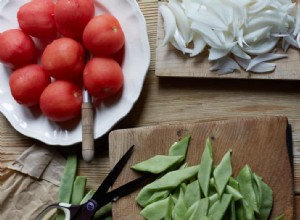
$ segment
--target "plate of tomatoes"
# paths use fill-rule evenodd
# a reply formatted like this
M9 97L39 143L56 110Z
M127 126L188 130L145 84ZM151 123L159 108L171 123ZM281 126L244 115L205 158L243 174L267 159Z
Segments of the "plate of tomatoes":
M98 138L105 134L120 120L128 114L139 97L150 62L150 49L145 19L136 1L130 0L14 0L8 1L2 0L0 4L0 72L0 111L8 120L15 129L24 135L38 140L50 145L68 146L82 141L81 114L81 106L83 99L83 90L86 89L92 97L94 109L94 137Z

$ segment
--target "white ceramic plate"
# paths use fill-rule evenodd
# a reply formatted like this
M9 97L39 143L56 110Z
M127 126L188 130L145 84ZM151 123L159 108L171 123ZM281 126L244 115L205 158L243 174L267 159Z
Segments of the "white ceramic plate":
M109 13L117 17L122 27L125 34L125 53L122 67L124 74L124 87L121 95L105 103L101 103L96 110L95 119L94 134L95 138L99 138L107 132L121 119L127 115L137 100L141 92L146 74L150 63L150 49L145 20L135 0L95 0L96 11L96 15L103 13ZM60 124L50 121L37 110L27 108L16 103L11 95L8 83L10 71L0 64L0 110L6 117L15 129L25 135L41 141L47 144L64 146L74 144L82 141L81 129L81 125L80 121ZM16 16L17 11L20 6L29 0L0 0L0 32L13 28L18 28Z

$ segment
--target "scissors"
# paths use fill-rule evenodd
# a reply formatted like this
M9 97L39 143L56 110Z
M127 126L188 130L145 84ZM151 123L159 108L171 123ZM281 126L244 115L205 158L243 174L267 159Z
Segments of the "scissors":
M65 215L65 220L88 220L92 219L97 210L110 202L116 201L119 198L129 194L135 190L142 185L145 181L151 177L151 174L147 174L137 178L129 182L124 185L109 192L107 192L113 184L119 175L132 154L134 146L131 146L118 162L113 168L104 180L95 193L92 198L85 203L81 205L74 205L66 203L58 203L52 204L47 207L37 216L36 220L42 220L45 215L50 211L54 209L62 209Z

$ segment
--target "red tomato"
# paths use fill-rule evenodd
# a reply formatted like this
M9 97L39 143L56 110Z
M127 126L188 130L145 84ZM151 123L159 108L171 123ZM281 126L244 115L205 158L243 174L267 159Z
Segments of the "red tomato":
M114 16L106 14L102 14L93 18L87 25L84 30L83 37L83 41L85 46L89 51L95 55L107 55L115 53L123 47L125 40L124 34L121 27L119 22Z
M77 86L73 83L68 81L59 80L52 83L45 89L40 98L40 108L44 114L47 118L53 121L66 121L80 116L81 111L82 97L82 89Z
M102 99L106 98L115 94L122 88L123 84L123 74L122 70L120 66L114 59L110 58L98 57L93 58L87 63L83 73L84 85L88 91L91 95Z
M37 57L37 51L33 41L29 36L22 31L18 29L12 29L2 32L4 33L0 33L0 61L4 63L13 68L16 68L30 64L35 62Z
M94 4L94 0L57 0L54 12L54 17L56 22L56 26L58 31L59 32L66 37L76 38L77 39L81 39L83 31L86 25L94 16L94 10L95 12Z
M9 82L11 93L15 100L19 103L27 106L31 106L35 105L39 102L40 96L46 87L50 84L51 80L47 73L43 69L43 68L35 64L32 64L18 69L13 72L10 77Z
M49 75L57 79L62 79L69 80L77 78L81 75L85 65L84 60L85 56L84 49L81 44L74 40L70 38L62 38L55 40L50 44L46 47L42 55L41 63L44 68Z
M56 29L54 17L54 4L52 0L36 0L27 3L22 6L18 11L17 16L20 28L26 33L32 36L39 38L48 39L52 38L56 36Z

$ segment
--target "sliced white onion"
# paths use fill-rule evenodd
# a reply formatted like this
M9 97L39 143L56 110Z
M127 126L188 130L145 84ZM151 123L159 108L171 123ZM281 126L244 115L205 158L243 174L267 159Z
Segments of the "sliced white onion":
M263 41L257 42L256 44L252 44L243 48L243 50L247 53L251 55L258 55L270 52L276 45L278 43L279 39L280 38L270 38L272 39L267 39Z
M194 46L192 53L190 53L191 58L192 57L195 56L199 54L203 51L206 46L206 44L201 35L197 33L195 33L194 36L193 40Z
M252 2L256 2L250 6L248 12L248 13L253 14L257 13L257 12L261 11L268 6L269 3L270 5L270 0L257 0Z
M290 35L286 35L288 36L283 37L285 41L291 45L296 48L300 48L299 46L300 46L297 41L298 40L296 40Z
M243 59L251 59L251 57L243 51L240 47L240 46L237 45L233 47L231 51L234 55Z
M261 40L266 38L269 37L271 28L270 26L266 26L266 27L261 28L249 33L244 36L244 40L249 44L254 43Z
M300 29L300 5L298 2L297 6L296 17L295 21L296 19L295 24L295 28L293 32L294 37L295 36L299 33Z
M182 52L184 55L186 51L186 47L185 42L180 33L179 34L179 30L176 28L174 36L174 38L170 41L173 46L177 49L181 51L182 51Z
M260 63L267 61L269 61L283 58L287 58L289 56L286 54L278 54L272 53L268 53L266 54L260 55L251 60L251 61L248 66L246 70L247 71L251 70L254 67Z
M240 69L238 64L231 58L227 56L224 57L220 59L215 61L213 65L210 69L210 71L217 71L221 74L225 74L234 72L236 70Z
M238 64L245 70L246 70L248 66L251 61L250 59L244 59L240 57L236 56L234 56L235 59Z
M209 55L208 60L211 61L218 60L218 59L222 58L227 55L230 51L229 49L221 49L211 48L209 51Z
M161 5L159 8L159 10L161 14L164 21L164 26L165 36L163 41L163 45L166 45L173 37L175 33L176 29L176 20L174 15L170 9L165 5Z
M190 24L188 19L182 8L177 1L171 0L170 0L168 4L168 6L171 10L175 16L178 29L183 38L185 42L185 44L187 44L191 41L192 37L191 29L190 28Z
M271 72L275 70L276 66L277 65L273 63L269 63L263 62L255 66L248 70L249 71L256 73L262 73Z
M222 44L215 32L210 28L200 23L193 22L191 26L191 29L198 33L200 33L203 37L203 38L210 47L215 48L222 48Z
M287 57L285 54L268 54L274 49L278 42L282 39L282 47L285 52L291 46L300 48L300 3L294 3L290 0L168 0L167 6L160 7L160 11L162 15L164 22L165 35L163 41L164 45L169 42L176 48L184 53L188 54L192 57L198 55L208 46L209 51L209 55L208 59L213 62L212 71L218 70L223 73L227 73L235 70L240 66L245 70L259 73L273 71L277 65L270 63L266 61ZM236 61L230 58L230 54L234 56ZM259 55L252 60L251 55ZM190 45L194 45L193 49Z

